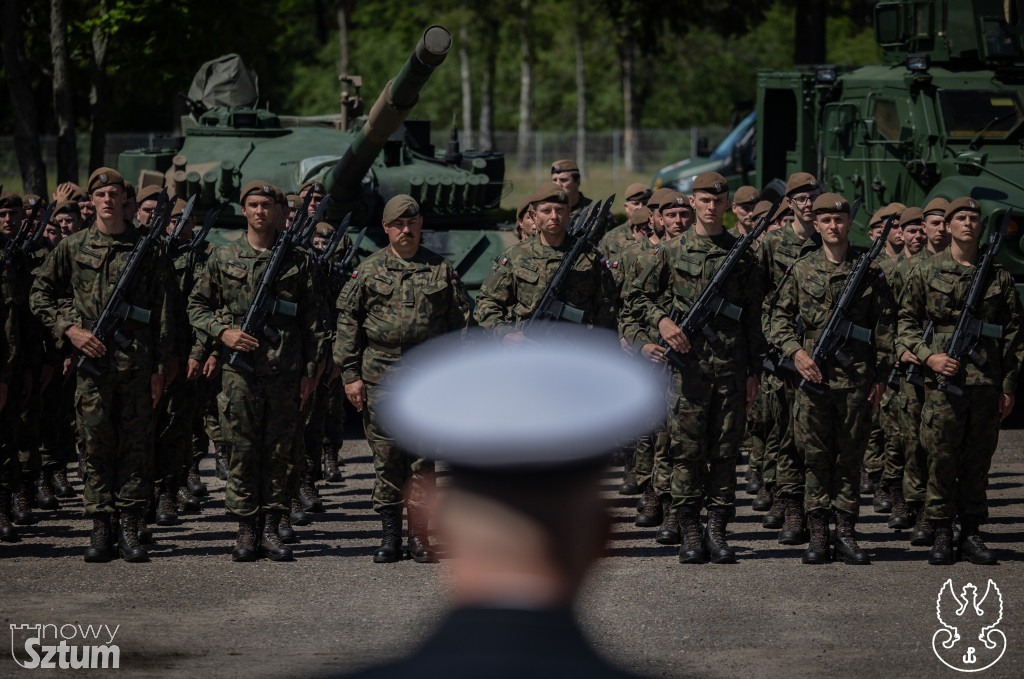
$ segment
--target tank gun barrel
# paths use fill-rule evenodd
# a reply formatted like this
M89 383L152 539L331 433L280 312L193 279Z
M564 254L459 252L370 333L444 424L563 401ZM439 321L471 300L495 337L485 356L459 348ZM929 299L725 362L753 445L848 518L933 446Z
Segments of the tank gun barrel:
M358 197L363 178L392 134L398 130L417 101L420 91L432 73L444 60L452 44L452 37L449 31L440 26L435 25L428 28L396 77L389 81L371 109L366 122L354 141L332 170L326 183L334 204L340 209Z

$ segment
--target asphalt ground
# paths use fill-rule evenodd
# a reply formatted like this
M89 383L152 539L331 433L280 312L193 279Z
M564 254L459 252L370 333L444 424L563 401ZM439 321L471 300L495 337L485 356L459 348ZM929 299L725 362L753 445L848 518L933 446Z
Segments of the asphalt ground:
M77 500L64 500L58 512L36 511L39 523L21 528L22 542L0 545L0 608L7 637L9 625L55 624L64 636L73 636L69 624L110 626L120 651L120 677L307 677L357 669L409 651L430 632L445 611L445 566L412 563L372 564L381 526L368 501L373 476L368 448L361 438L345 443L345 481L321 488L327 511L300 530L295 562L235 564L230 559L237 525L223 513L223 482L214 479L212 459L203 460L203 476L211 491L200 514L183 514L180 526L157 528L151 564L85 564L81 558L90 532ZM1000 566L928 566L925 548L911 548L872 511L869 498L862 499L861 543L872 555L871 567L801 565L802 547L781 547L750 507L752 497L738 491L738 515L729 530L740 561L734 565L680 565L676 549L652 542L653 530L634 527L635 498L616 495L619 473L610 469L605 481L614 523L608 554L595 567L578 605L579 618L597 650L615 664L646 675L670 677L918 677L959 676L933 653L937 594L948 577L958 593L970 581L984 593L988 579L995 580L1002 594L1006 652L984 677L1019 677L1024 663L1024 543L1024 430L1003 430L990 477L991 522L985 527L987 543L999 551ZM960 642L946 656L969 658L966 641L973 640L977 668L998 654L984 649L963 621ZM54 671L22 669L7 652L0 659L0 678ZM27 661L22 628L9 630L18 662Z

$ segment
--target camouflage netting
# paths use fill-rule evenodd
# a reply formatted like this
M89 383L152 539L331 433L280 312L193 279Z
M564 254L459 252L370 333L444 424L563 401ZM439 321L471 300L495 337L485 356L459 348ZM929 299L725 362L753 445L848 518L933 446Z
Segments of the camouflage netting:
M204 63L195 75L188 92L189 99L200 102L208 108L218 107L245 106L255 107L259 98L258 77L254 71L246 65L238 54L228 54Z

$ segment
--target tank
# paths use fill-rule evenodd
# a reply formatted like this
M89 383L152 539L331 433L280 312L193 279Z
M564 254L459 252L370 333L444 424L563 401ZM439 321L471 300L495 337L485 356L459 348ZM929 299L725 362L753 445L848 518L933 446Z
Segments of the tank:
M853 239L860 244L867 242L867 221L878 208L893 201L922 206L935 197L971 196L979 202L992 229L1011 207L1015 214L998 260L1013 273L1019 295L1024 299L1024 242L1020 228L1024 216L1024 0L880 1L874 8L874 35L888 64L855 68L819 66L799 71L763 71L758 74L756 179L761 186L799 170L816 170L825 190L838 192L851 201L860 197L864 203L855 220Z
M119 170L139 185L161 184L183 198L198 194L197 210L200 214L231 197L246 181L264 179L291 193L309 180L322 181L333 199L326 218L336 224L351 211L353 232L370 225L361 249L367 254L387 243L380 222L385 202L396 194L408 193L419 201L424 219L423 244L449 259L472 292L479 287L497 255L516 240L510 226L500 226L494 216L504 192L511 188L504 179L504 157L500 152L460 151L457 133L453 126L447 148L438 150L431 144L430 121L407 119L432 72L442 65L453 41L449 32L439 25L427 29L395 78L388 82L367 115L362 115L358 76L343 76L342 81L357 92L343 96L340 115L305 117L279 115L258 106L258 77L235 55L227 55L202 65L186 98L191 114L182 118L183 135L173 147L126 150L119 158ZM216 243L238 238L245 223L235 202L224 210L210 239Z

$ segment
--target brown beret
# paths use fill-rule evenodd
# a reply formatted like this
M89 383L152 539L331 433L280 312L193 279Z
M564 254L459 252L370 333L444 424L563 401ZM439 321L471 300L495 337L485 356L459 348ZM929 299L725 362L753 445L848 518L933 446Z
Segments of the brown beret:
M73 193L69 199L78 202L84 202L89 200L88 195L84 189L78 189L77 192Z
M651 195L651 189L646 185L639 183L635 183L627 186L625 193L625 200L633 200L646 201Z
M527 199L530 205L543 202L551 202L555 203L568 204L568 195L562 187L553 182L543 182L529 195Z
M881 221L883 222L892 216L900 217L906 208L905 204L894 202L883 207L876 213Z
M23 201L21 196L11 191L3 191L0 195L0 209L18 208L23 207Z
M734 203L739 204L754 203L760 199L759 191L753 186L746 185L738 188L735 193L733 199Z
M328 238L332 236L335 232L335 228L330 224L326 222L319 222L316 226L315 231L315 235L323 237Z
M881 226L883 219L882 214L886 207L882 207L877 210L872 216L868 224L869 229Z
M576 161L569 159L562 159L554 162L551 167L551 175L562 172L580 172Z
M662 203L670 200L670 198L678 193L674 190L666 187L663 187L653 192L646 202L647 207L652 210L660 210Z
M136 198L137 192L135 186L131 182L125 181L125 191L127 196L131 198Z
M74 213L76 215L80 215L80 210L76 201L61 201L56 204L53 212L51 220L59 214L66 212Z
M171 214L172 217L176 217L182 215L187 204L187 201L181 198L176 198Z
M900 217L899 224L901 228L911 224L921 224L923 221L923 212L921 208L915 207L910 207L905 209Z
M944 220L948 223L956 212L966 210L981 213L981 208L979 204L975 199L968 197L961 197L952 201L946 211Z
M693 192L702 191L717 195L724 193L728 193L729 188L727 179L719 173L713 171L702 173L695 178L691 188Z
M946 211L950 205L949 201L941 197L935 197L925 207L923 213L926 216L932 214L939 214L945 216Z
M823 193L815 199L812 208L814 213L850 213L850 205L848 201L840 195L835 193Z
M39 195L35 194L26 194L22 196L23 206L27 208L33 207L40 203L41 199Z
M325 186L322 182L315 180L311 180L304 183L300 188L298 192L300 194L308 190L315 194L326 195L327 193Z
M117 185L124 189L125 182L123 176L113 168L105 167L101 167L93 171L89 178L86 191L90 195L96 190L105 186Z
M303 203L303 199L297 194L286 194L286 206L293 209L299 209Z
M651 211L645 207L641 207L633 212L629 219L629 224L632 226L643 226L649 224Z
M684 194L674 191L672 191L670 195L662 201L658 209L663 212L664 210L679 208L692 209L688 197Z
M755 221L763 217L768 213L772 206L772 201L760 200L755 206L752 211L752 216Z
M522 198L517 208L516 217L517 220L522 219L524 215L530 206L529 196Z
M769 216L769 222L773 223L785 217L794 215L794 212L792 208L784 203L782 203L779 208L774 214Z
M383 213L383 220L385 224L389 224L400 218L407 217L413 217L420 214L420 209L418 204L411 196L404 194L398 194L390 199L385 206Z
M243 187L239 199L239 204L244 206L246 198L250 195L259 195L272 198L275 202L284 205L285 201L284 195L279 188L269 183L262 180L252 180Z
M791 175L788 180L786 186L786 197L803 190L810 190L819 189L820 185L818 181L812 174L804 172L798 172Z
M139 190L136 197L137 203L141 204L149 200L157 200L160 194L163 190L162 186L151 184L143 187Z

